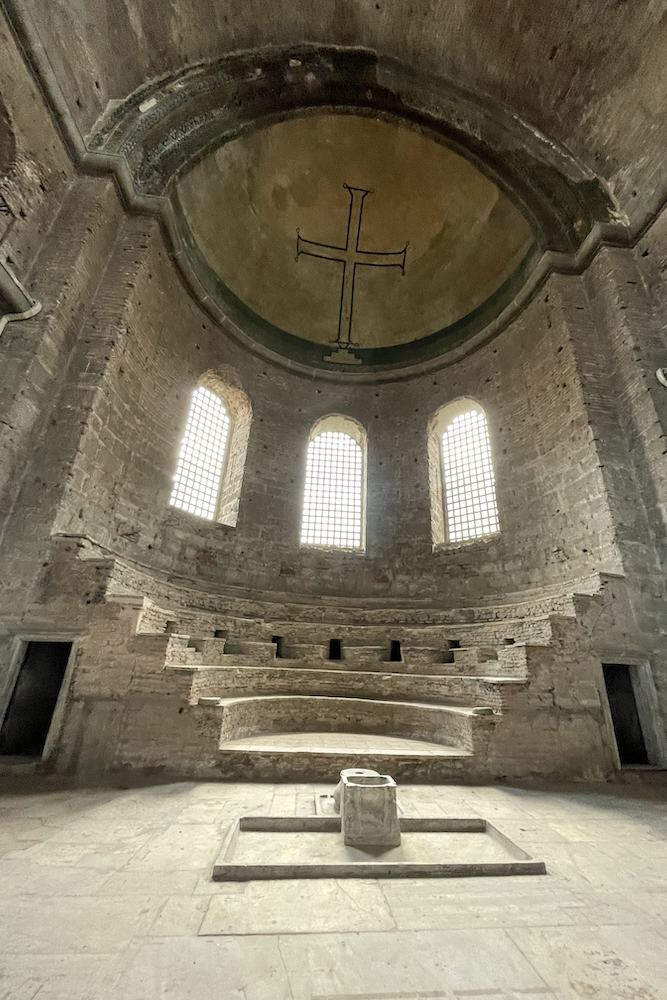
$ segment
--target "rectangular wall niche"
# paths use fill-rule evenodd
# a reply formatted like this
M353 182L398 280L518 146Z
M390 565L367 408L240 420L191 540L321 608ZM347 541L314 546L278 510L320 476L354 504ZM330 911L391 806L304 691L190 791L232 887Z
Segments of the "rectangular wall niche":
M42 755L65 673L72 646L72 642L54 642L32 641L27 644L26 650L0 731L0 754L38 757Z

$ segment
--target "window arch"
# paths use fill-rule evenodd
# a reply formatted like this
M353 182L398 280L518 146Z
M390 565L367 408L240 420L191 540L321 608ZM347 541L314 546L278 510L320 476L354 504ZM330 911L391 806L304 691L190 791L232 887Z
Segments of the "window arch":
M429 430L429 453L433 538L435 544L444 542L459 543L482 537L499 531L499 519L496 499L495 480L487 421L483 408L472 399L462 399L440 409L431 422Z
M308 443L301 537L302 544L363 550L365 544L366 442L365 431L355 420L341 415L331 415L318 421L312 428Z
M207 519L235 526L238 519L238 512L252 411L246 395L239 389L223 382L214 373L206 373L193 393L184 435L182 439L170 502L171 506Z

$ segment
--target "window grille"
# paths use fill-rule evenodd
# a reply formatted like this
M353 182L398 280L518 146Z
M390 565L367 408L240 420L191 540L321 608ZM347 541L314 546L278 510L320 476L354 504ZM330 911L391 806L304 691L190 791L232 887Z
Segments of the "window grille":
M442 435L442 456L447 518L447 537L450 542L463 541L483 536L500 530L495 492L495 483L487 424L484 414L478 410L470 410L455 416Z
M307 544L348 548L362 548L362 495L363 461L362 448L350 435L337 431L324 431L311 440L308 449L301 541Z
M211 520L215 518L230 422L226 409L219 397L201 385L194 391L178 462L170 504L175 507Z

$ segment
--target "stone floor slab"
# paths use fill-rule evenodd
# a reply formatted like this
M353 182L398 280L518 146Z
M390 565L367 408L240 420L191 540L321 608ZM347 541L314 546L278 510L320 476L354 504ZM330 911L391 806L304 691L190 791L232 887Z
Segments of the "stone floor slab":
M566 1000L647 1000L666 1000L665 979L657 982L652 971L639 968L633 960L624 956L618 946L618 936L628 936L634 932L631 927L615 928L611 941L607 932L594 928L525 928L515 928L508 932L511 939L533 965L539 969L546 982ZM661 947L667 943L664 938L660 942ZM642 928L640 934L646 934L646 928Z
M279 940L280 951L288 974L294 1000L378 996L382 998L418 997L422 993L436 997L447 996L442 957L422 947L417 934L413 932L383 933L370 933L361 935L335 934L306 936L282 936Z
M114 992L106 1000L224 1000L293 1000L288 980L275 938L258 936L249 938L186 938L147 943L138 949L130 966L121 977Z
M373 881L349 880L339 883L332 880L320 880L313 882L302 880L286 880L279 882L249 882L242 893L213 896L199 931L200 935L220 935L294 933L310 934L343 931L350 933L390 930L396 927L381 890Z
M180 824L169 825L149 840L143 850L137 853L127 865L127 870L198 870L207 864L212 864L223 830L220 826L213 824Z
M581 904L572 892L543 886L540 892L524 894L520 891L468 892L447 893L444 883L426 879L422 885L411 880L407 883L383 881L383 890L398 929L472 929L482 927L508 927L528 925L569 925L575 922L573 914Z
M144 936L157 914L161 900L138 896L125 898L82 896L70 896L65 903L57 896L0 899L0 925L2 929L2 954L23 954L27 952L58 954L69 952L107 953L122 950L133 940Z
M548 863L547 877L373 881L370 892L357 882L327 882L328 894L313 899L314 882L274 884L270 891L248 896L249 884L213 883L210 871L226 831L242 815L312 814L314 796L334 787L320 784L286 785L183 782L128 789L76 789L0 795L0 969L0 1000L228 1000L324 1000L458 1000L667 1000L667 796L663 789L616 785L541 787L406 786L399 789L406 816L493 816L517 844ZM199 934L204 918L212 920L209 933Z
M201 925L210 902L203 896L181 896L170 896L164 903L148 931L148 937L175 937L192 936L197 934Z
M394 996L453 992L457 990L475 991L544 990L549 987L504 932L455 930L456 931L418 932L398 931L392 934L372 934L356 936L326 935L306 939L281 937L280 946L289 975L295 1000L311 1000L311 996Z

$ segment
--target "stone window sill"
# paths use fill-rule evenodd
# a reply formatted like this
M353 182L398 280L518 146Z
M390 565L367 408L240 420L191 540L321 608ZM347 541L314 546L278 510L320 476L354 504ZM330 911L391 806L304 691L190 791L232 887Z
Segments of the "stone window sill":
M170 508L167 515L166 522L167 526L176 526L180 528L187 526L201 528L205 530L221 529L225 532L235 532L237 527L215 520L211 520L189 512L173 508Z
M481 537L463 541L437 543L433 545L433 553L442 552L458 551L464 549L468 549L483 548L490 544L499 540L502 533L498 531Z
M304 552L312 552L316 554L320 554L339 555L344 554L348 556L352 556L358 558L366 557L366 552L365 548L347 548L336 546L319 545L311 543L299 543L300 550Z

